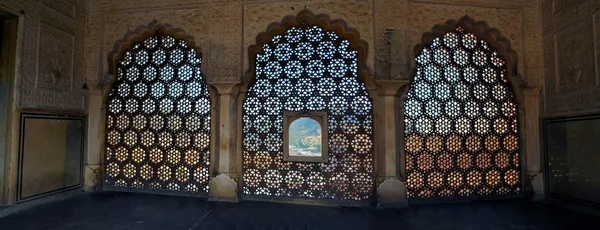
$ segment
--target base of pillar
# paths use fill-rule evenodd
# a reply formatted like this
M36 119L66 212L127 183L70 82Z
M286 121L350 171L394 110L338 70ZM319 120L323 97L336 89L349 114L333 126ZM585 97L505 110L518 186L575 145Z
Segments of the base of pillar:
M408 207L408 201L406 195L407 191L405 182L401 182L398 178L388 178L380 184L377 190L378 197L377 204L377 208L404 208Z
M86 191L96 191L100 189L102 185L101 172L100 172L102 169L100 165L96 164L94 165L87 165L84 169L84 179L83 190Z
M531 199L534 201L542 201L546 199L545 194L544 177L543 173L539 172L528 172L529 175L531 179L531 185L533 189L533 195Z
M237 183L227 175L221 174L210 180L209 185L209 196L207 200L212 201L239 202L237 191Z
M95 186L84 186L86 185L82 186L82 191L85 192L96 192L100 190Z

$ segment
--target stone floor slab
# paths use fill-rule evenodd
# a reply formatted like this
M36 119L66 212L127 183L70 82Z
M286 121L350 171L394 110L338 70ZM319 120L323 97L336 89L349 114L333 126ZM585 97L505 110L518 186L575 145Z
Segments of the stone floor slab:
M491 229L495 230L506 229L522 230L553 229L597 229L600 224L600 218L562 208L549 204L526 202L517 200L494 201L451 204L423 205L399 210L385 210L369 208L341 208L247 201L239 203L225 203L209 202L201 198L178 197L142 194L102 192L104 193L91 193L34 208L0 219L0 230L53 229L241 229L245 230L258 229L392 229L398 230L411 229Z

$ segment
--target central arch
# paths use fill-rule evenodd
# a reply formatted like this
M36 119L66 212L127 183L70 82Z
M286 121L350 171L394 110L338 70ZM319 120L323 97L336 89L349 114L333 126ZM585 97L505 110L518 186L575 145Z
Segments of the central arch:
M280 24L272 24L269 31L258 36L256 45L250 48L251 80L243 106L243 141L242 152L243 183L242 187L244 196L289 199L301 198L314 200L363 201L372 198L374 189L373 162L373 114L372 101L368 94L365 83L366 75L363 71L367 46L365 42L359 39L358 32L349 28L341 21L333 21L324 15L314 16L310 11L304 10L295 17L288 17ZM326 163L311 163L284 161L283 156L283 112L288 111L299 112L324 111L328 112L328 122L329 156Z

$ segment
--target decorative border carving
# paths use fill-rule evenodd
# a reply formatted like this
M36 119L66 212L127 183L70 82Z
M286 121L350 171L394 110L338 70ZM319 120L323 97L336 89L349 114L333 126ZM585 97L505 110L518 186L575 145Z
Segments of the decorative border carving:
M443 25L436 25L432 28L432 32L424 33L421 40L421 43L414 47L414 51L415 57L419 56L426 44L431 44L435 38L442 37L447 33L456 30L457 27L462 27L466 32L473 33L476 37L485 41L495 50L501 55L506 62L507 78L510 82L516 95L521 102L522 100L522 95L520 90L518 89L527 87L527 83L517 72L518 56L516 51L511 48L510 42L507 38L503 37L498 29L489 27L484 21L476 21L468 16L466 16L458 20L449 20ZM413 70L412 79L416 74Z
M350 43L350 48L356 50L358 54L358 59L359 79L366 83L368 88L375 88L375 83L366 68L366 63L368 52L368 42L360 39L360 34L358 30L348 26L346 22L340 19L333 20L326 14L322 14L314 15L312 11L304 9L295 16L289 15L283 18L281 22L277 23L278 22L271 23L267 28L266 32L263 32L257 35L255 45L251 45L248 50L249 57L250 78L244 78L242 81L246 87L245 88L253 84L256 78L255 71L255 64L254 59L258 53L263 52L262 48L264 44L270 43L273 37L277 35L283 35L290 27L298 27L304 21L311 25L318 25L325 31L334 31L341 37L349 41Z
M166 36L168 35L178 39L184 40L189 47L196 51L197 57L202 58L202 51L201 47L196 45L193 37L189 35L182 29L174 27L169 24L162 24L155 20L153 20L146 25L140 25L135 30L131 30L126 33L123 38L115 42L112 50L108 53L107 58L109 70L113 74L117 72L117 64L124 54L126 52L131 49L134 45L153 35L158 30L162 30Z

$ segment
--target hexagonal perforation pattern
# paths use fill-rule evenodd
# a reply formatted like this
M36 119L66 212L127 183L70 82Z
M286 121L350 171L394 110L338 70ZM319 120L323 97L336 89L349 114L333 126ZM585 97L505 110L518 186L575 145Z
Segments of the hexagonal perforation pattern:
M443 37L434 39L432 44L426 46L416 60L417 74L404 101L406 166L408 195L411 199L456 198L470 200L485 197L491 198L516 195L520 193L519 141L517 103L506 76L505 60L484 41L458 27L455 31L446 33Z
M193 49L188 47L185 41L176 39L158 30L155 34L126 52L118 64L117 78L107 100L107 116L105 170L104 183L108 186L154 190L166 192L186 192L196 194L208 194L211 115L211 105L209 92L200 70L201 59Z
M373 170L373 126L372 103L367 93L365 85L358 77L357 52L350 48L350 43L332 31L325 31L321 27L303 22L301 26L288 29L284 34L274 36L271 43L263 45L263 52L256 55L256 82L250 88L243 106L243 194L259 196L331 200L363 200L371 197L374 189ZM319 111L328 109L329 160L325 163L283 162L283 111Z

